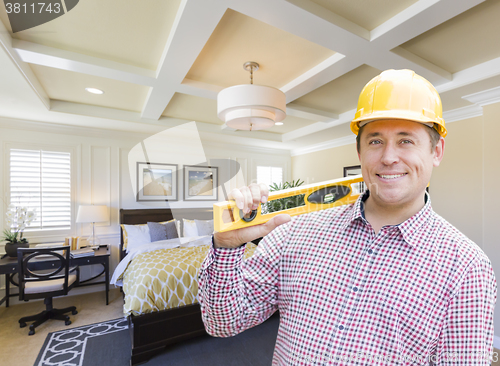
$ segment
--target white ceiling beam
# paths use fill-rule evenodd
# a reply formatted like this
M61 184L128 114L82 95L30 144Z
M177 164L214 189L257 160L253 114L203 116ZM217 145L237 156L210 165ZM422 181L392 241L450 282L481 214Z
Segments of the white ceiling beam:
M50 99L43 87L27 63L23 61L15 51L12 45L12 39L8 31L0 20L0 44L3 48L12 61L17 67L35 94L43 105L46 110L50 110Z
M368 40L370 39L370 32L366 29L319 5L312 1L308 0L286 0L287 2L292 4L309 13L341 28L352 34L365 39Z
M156 120L160 117L199 54L223 15L227 8L225 1L188 0L182 0L168 39L164 52L157 71L157 86L150 89L142 113L142 117Z
M353 54L353 50L360 48L368 42L368 38L358 34L362 28L317 5L307 0L288 1L286 0L254 0L250 1L246 0L231 0L229 7L234 10L270 25L278 28L324 47L344 55ZM301 6L295 5L301 3L307 10L305 11ZM344 22L338 22L341 18ZM355 27L358 31L354 30Z
M416 65L419 65L422 69L420 75L421 75L429 79L428 80L432 79L432 75L428 75L431 73L435 75L439 76L447 82L452 80L452 74L446 70L443 69L420 57L412 53L401 47L395 47L391 52L407 61L411 62Z
M500 75L500 57L495 59L482 63L461 71L452 74L452 81L447 83L436 86L437 91L441 93L452 90L499 75Z
M206 83L185 78L182 82L178 87L176 91L180 93L191 95L208 99L216 100L219 92L225 88L220 86Z
M457 7L454 0L420 0L375 29L370 33L369 42L364 39L360 39L355 43L341 52L346 56L342 60L338 60L337 63L343 60L348 64L353 62L357 65L350 70L364 63L381 70L392 68L398 69L405 68L412 69L436 85L449 83L453 76L447 71L403 49L396 49L395 53L391 51L407 41L484 1L485 0L465 0ZM283 141L292 140L346 122L353 117L342 122L341 120L330 123L316 124L301 128L283 135ZM302 91L313 90L319 86L314 85L310 88L302 86L300 82L296 82L294 87L298 88L302 87ZM322 78L325 83L329 82L349 71L327 78ZM293 0L296 3L306 4L307 0ZM287 96L287 101L294 101L294 95ZM315 14L320 13L319 9L315 9ZM324 8L325 15L329 12ZM302 81L305 85L308 80ZM317 38L314 43L319 43ZM305 10L313 8L307 8L303 6Z
M390 50L410 40L456 16L485 1L486 0L420 0L402 11L370 32L370 42L383 49Z
M309 70L281 88L280 88L286 95L287 102L290 102L299 98L349 72L362 65L355 57L349 58L337 53Z
M12 46L19 56L24 62L58 69L96 76L140 85L155 86L155 73L154 71L99 58L59 49L25 41L13 39Z
M354 109L340 114L338 119L328 123L318 122L295 130L282 135L282 141L285 142L292 141L307 135L328 129L342 124L350 122L354 117L356 110Z
M301 105L294 103L288 103L286 113L291 116L302 118L310 120L314 120L320 122L329 122L333 120L337 120L340 116L338 114L325 111Z
M161 126L168 128L177 126L181 124L193 121L176 118L172 118L163 116L158 119L146 119L142 117L140 113L92 105L86 105L78 103L66 102L52 99L50 111L55 112L110 120L130 122L152 125ZM281 135L264 131L237 131L231 128L221 129L221 125L211 123L194 121L197 125L197 128L201 131L212 133L223 133L229 136L265 140L270 141L281 142Z
M482 107L491 104L500 102L500 87L497 87L490 89L463 96L462 98L470 102L478 105Z
M333 148L355 143L356 141L356 136L354 135L347 136L328 141L323 142L316 144L304 147L295 148L290 151L290 155L293 157L294 156L302 155Z
M445 83L450 81L452 77L452 74L415 55L402 49L399 49L395 52L388 51L386 52L372 52L367 49L366 52L365 62L371 66L380 70L395 69L409 69L414 71L425 78L434 85ZM370 48L375 48L371 44Z

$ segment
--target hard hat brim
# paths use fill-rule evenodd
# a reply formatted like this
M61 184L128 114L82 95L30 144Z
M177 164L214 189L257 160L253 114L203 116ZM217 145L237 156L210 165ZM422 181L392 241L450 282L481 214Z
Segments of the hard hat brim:
M437 123L435 118L430 118L426 117L421 114L415 113L408 111L403 111L391 110L389 117L387 111L380 111L372 113L365 115L359 118L353 119L350 125L352 132L357 135L360 127L360 122L363 125L373 121L384 120L404 120L421 123L430 127L434 127L442 137L446 137L447 131L443 126L445 121L441 119Z

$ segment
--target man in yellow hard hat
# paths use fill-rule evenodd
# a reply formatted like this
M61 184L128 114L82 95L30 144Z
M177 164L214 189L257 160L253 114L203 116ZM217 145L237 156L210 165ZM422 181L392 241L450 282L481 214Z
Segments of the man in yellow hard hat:
M280 323L272 365L321 365L325 364L386 365L396 364L445 365L489 365L493 349L493 311L496 298L496 283L491 264L480 248L433 211L426 189L434 166L440 165L444 152L446 131L439 95L430 83L410 70L388 70L371 80L361 92L355 117L350 127L357 136L357 149L368 190L353 204L290 218L286 215L278 215L265 224L213 235L213 244L200 271L199 298L205 327L211 335L223 337L234 335L264 321L278 309L280 313ZM267 200L268 190L263 184L254 184L230 192L237 206L248 213ZM253 257L243 262L244 243L265 235Z

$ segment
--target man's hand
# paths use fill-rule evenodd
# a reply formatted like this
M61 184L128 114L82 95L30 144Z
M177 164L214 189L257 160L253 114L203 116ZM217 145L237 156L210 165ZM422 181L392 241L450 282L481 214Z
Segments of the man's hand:
M290 221L291 217L285 214L281 214L274 217L265 224L258 225L226 232L214 233L214 247L234 248L238 247L245 243L264 236L268 234L278 226ZM238 208L246 214L258 208L259 204L267 202L269 191L265 184L252 184L247 187L232 190L229 195L229 198L234 200Z

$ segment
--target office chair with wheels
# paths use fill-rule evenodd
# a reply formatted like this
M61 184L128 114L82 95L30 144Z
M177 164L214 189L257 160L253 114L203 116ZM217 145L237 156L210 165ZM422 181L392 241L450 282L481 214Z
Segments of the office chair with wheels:
M76 307L73 306L62 309L54 309L52 299L56 296L67 295L69 291L79 282L79 267L70 268L70 246L59 246L61 247L43 248L18 248L19 292L19 299L26 301L33 299L38 299L43 298L47 309L38 314L21 318L19 322L21 328L26 327L26 322L35 321L29 327L29 335L35 334L35 328L49 319L65 320L65 325L71 325L70 318L65 313L72 312L73 316L77 314Z

